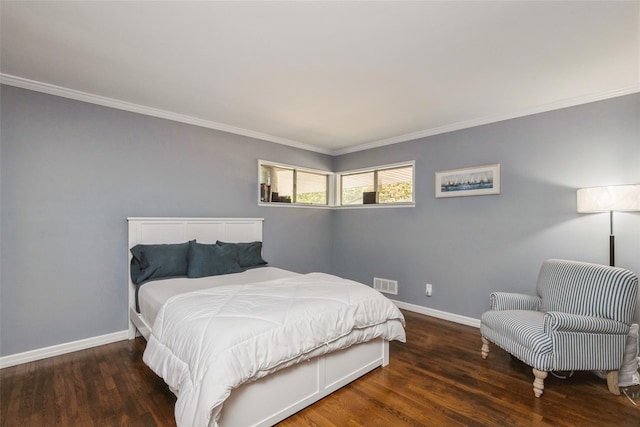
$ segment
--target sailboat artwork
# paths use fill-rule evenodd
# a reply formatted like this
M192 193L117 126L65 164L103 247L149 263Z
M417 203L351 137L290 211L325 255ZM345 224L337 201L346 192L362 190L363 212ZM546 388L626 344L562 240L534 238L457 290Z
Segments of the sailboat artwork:
M496 164L483 166L436 172L436 197L452 197L477 195L500 194L500 165Z
M442 192L451 191L475 190L480 189L493 188L493 173L490 171L488 172L454 175L443 177L443 181L441 185Z

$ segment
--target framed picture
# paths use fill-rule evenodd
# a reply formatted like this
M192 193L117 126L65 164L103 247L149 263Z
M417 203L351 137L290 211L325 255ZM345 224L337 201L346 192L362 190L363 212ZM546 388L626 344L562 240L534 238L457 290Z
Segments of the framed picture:
M500 164L492 164L488 165L441 171L435 172L435 198L452 197L486 195L500 194Z

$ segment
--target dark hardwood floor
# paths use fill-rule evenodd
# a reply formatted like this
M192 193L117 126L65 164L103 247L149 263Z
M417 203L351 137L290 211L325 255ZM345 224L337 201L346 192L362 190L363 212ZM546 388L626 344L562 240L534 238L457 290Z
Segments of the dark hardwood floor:
M405 311L408 343L391 343L391 365L376 370L280 423L282 427L305 426L640 426L640 406L635 406L623 396L609 394L605 381L588 372L579 372L566 381L551 376L546 380L544 395L537 400L532 393L532 370L493 345L488 360L481 360L479 330ZM162 380L155 376L141 360L146 341L138 338L0 370L0 426L174 426L173 409L175 399Z

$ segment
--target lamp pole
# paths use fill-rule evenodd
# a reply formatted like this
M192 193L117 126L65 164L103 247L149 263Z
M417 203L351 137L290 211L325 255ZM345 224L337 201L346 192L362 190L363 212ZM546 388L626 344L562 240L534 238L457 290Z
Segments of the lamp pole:
M609 242L610 262L610 266L615 266L615 237L613 233L613 211L609 211L610 215L610 233Z

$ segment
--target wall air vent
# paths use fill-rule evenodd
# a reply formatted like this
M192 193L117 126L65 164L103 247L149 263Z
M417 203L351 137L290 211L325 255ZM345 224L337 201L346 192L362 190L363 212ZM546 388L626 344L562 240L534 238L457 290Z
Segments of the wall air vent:
M374 281L373 285L374 289L375 289L383 293L386 293L396 295L398 294L398 285L397 281L379 278L374 277Z

